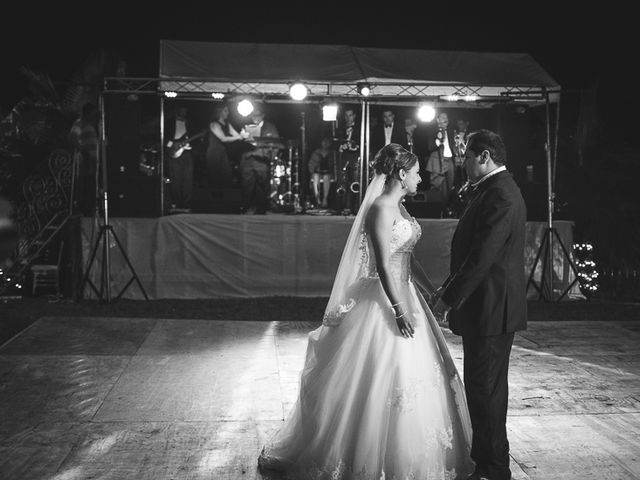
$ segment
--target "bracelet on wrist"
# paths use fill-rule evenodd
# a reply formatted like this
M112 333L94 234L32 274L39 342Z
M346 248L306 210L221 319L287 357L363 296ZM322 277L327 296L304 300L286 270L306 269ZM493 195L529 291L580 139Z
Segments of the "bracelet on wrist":
M406 315L407 312L406 311L404 312L400 315L396 315L395 318L397 319L401 318Z

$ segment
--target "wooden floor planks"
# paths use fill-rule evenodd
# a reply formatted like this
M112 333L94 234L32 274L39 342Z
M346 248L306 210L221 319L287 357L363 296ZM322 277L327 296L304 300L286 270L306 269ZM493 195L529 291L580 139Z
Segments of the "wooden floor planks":
M189 320L92 318L42 318L0 349L0 478L9 480L144 479L261 479L255 464L262 444L277 430L295 400L309 332L319 324L311 322L256 322ZM516 335L510 370L510 406L508 422L514 479L598 479L609 480L640 479L640 322L587 322L532 322L529 329ZM462 369L461 340L445 330L455 363Z

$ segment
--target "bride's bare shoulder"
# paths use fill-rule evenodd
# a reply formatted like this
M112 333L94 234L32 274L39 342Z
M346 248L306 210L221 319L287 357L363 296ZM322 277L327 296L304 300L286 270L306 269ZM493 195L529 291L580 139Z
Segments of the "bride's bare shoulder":
M373 202L367 214L367 220L369 223L375 221L383 220L389 218L393 215L393 205L384 198L382 197L377 197Z

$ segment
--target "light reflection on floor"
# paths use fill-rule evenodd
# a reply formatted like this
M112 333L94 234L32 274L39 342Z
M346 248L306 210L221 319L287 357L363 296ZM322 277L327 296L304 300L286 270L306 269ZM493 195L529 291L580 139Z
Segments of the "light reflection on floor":
M0 349L0 478L44 480L109 479L260 479L255 467L260 448L279 427L295 399L309 331L318 325L310 322L235 322L194 320L112 319L41 319ZM640 353L637 348L640 332L622 322L558 322L532 324L529 330L516 336L510 371L510 407L508 423L515 479L640 478L640 378ZM461 339L445 332L455 363L462 369Z

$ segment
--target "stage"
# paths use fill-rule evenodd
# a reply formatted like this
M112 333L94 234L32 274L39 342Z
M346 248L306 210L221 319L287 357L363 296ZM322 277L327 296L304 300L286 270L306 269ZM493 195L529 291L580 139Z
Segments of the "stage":
M135 280L131 284L134 271L150 299L174 298L179 299L273 296L328 296L346 239L354 217L274 214L259 215L205 214L179 214L155 218L110 218L110 224L122 246L122 251L113 237L109 243L109 272L111 276L111 296L115 299L122 291L122 298L143 299L143 295ZM422 229L422 236L413 252L436 286L441 285L449 273L450 241L457 224L457 219L418 219ZM556 294L564 292L575 278L569 264L563 257L560 246L555 241L553 285ZM528 222L525 261L527 279L539 249L546 222ZM81 231L83 260L86 265L96 244L97 221L88 217L82 219ZM555 221L554 226L567 249L571 251L573 243L572 221ZM91 282L100 290L102 243L89 270ZM577 283L567 293L566 298L582 298ZM543 264L539 260L534 277L539 283ZM86 298L95 298L96 294L87 285L84 291ZM532 286L528 293L529 298L537 298L538 293ZM134 268L127 267L123 251Z
M95 479L126 480L214 480L260 480L256 460L264 443L278 429L295 401L309 331L319 326L315 321L225 321L174 319L86 317L44 317L0 347L0 453L0 479L58 480ZM637 321L606 320L586 322L531 322L527 331L517 332L511 357L508 426L514 480L640 479L639 443L640 439L640 365L637 350L640 334ZM462 368L461 339L443 330L458 370Z

